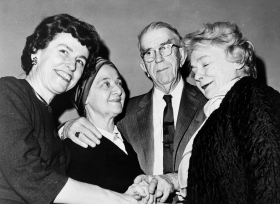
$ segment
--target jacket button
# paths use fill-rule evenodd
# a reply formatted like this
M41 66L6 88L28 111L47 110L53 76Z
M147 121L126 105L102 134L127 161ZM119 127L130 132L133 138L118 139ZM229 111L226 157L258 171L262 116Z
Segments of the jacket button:
M60 157L60 163L65 163L65 156L64 155Z
M49 105L48 108L49 113L52 113L52 109Z

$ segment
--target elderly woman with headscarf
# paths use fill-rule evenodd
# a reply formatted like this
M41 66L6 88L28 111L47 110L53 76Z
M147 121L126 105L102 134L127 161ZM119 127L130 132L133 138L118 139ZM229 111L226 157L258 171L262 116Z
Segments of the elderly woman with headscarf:
M255 64L254 51L252 43L243 38L242 34L236 24L225 22L218 22L211 24L207 24L196 32L189 34L184 38L193 76L199 89L209 100L204 107L204 111L207 118L201 126L192 137L185 149L179 168L178 174L163 175L165 179L171 182L177 191L181 190L181 196L185 199L184 203L199 204L222 204L229 203L256 204L280 203L280 107L280 94L272 88L260 83L255 79L257 75ZM159 185L163 181L159 179Z
M116 117L122 112L125 99L125 93L122 84L122 79L117 69L113 63L108 60L99 57L95 67L90 76L84 80L78 85L74 94L74 104L80 115L85 116L102 134L101 143L95 147L84 148L74 143L69 139L64 140L66 147L71 151L71 162L68 171L68 175L73 178L88 183L95 184L108 189L123 193L132 184L135 177L143 173L138 162L137 156L130 144L122 136L114 122Z
M99 47L99 37L93 26L77 19L67 14L61 14L45 18L36 28L33 34L28 37L22 56L22 66L27 75L25 79L17 79L13 77L4 77L0 79L0 185L0 204L23 203L94 203L138 203L132 196L121 194L69 178L65 172L68 155L56 132L49 104L55 96L69 90L74 87L81 76L86 77L89 73ZM133 195L135 190L131 189L127 192Z

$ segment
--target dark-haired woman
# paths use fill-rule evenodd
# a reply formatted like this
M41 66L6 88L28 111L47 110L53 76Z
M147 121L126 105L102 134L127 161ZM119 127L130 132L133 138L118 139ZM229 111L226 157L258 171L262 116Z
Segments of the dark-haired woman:
M17 79L13 77L4 77L0 79L0 185L0 204L21 203L85 203L139 203L132 196L119 194L102 188L77 181L66 176L65 171L68 156L56 132L49 104L55 96L73 88L82 75L87 76L98 50L98 35L94 27L67 14L62 14L45 18L36 28L33 34L28 37L22 56L22 66L27 75L26 79Z

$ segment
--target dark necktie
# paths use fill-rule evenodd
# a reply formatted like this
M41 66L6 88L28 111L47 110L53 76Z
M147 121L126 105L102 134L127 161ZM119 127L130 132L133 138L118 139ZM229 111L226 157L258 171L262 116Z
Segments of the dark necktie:
M163 99L165 100L166 104L163 115L163 172L164 174L169 173L171 173L173 169L172 167L173 165L173 150L174 130L174 122L173 113L172 102L171 100L172 96L170 95L164 95Z

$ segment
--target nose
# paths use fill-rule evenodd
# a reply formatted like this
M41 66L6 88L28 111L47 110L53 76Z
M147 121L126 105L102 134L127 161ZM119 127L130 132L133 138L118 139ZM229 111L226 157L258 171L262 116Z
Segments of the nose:
M70 71L74 72L76 69L76 60L74 59L68 59L65 64L67 66Z
M155 50L154 52L155 56L155 61L156 63L160 63L160 62L164 61L164 59L161 53L160 52Z
M202 69L197 69L196 73L194 73L194 77L195 81L201 81L199 80L203 79L203 74L201 70Z
M121 86L115 83L113 88L114 94L121 95L122 95L123 89L120 87Z

